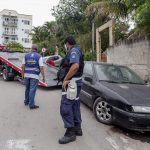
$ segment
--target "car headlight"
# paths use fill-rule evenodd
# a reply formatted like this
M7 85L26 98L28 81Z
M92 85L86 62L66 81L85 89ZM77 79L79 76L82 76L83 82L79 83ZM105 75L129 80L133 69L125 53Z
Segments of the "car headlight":
M138 106L132 106L134 112L145 113L150 113L150 107Z

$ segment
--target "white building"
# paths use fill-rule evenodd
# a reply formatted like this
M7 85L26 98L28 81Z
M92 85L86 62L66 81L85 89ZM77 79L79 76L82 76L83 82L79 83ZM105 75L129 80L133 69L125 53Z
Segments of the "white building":
M13 10L9 10L5 9L0 12L0 44L5 44L11 41L15 41L23 45L25 49L26 50L30 49L32 44L31 37L30 33L32 29L32 17L31 15L19 14L15 11Z

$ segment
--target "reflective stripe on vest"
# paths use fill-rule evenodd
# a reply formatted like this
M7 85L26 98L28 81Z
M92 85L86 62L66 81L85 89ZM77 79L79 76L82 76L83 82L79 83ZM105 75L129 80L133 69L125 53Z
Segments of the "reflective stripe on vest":
M39 56L39 54L35 52L30 52L32 53L28 53L25 57L25 73L32 74L34 74L39 75L40 73L39 60L41 56L40 54Z

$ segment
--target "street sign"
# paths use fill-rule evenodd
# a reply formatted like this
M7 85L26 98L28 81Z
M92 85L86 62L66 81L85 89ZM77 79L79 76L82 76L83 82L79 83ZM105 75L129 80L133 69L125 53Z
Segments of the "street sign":
M45 53L46 52L46 48L42 48L42 52Z

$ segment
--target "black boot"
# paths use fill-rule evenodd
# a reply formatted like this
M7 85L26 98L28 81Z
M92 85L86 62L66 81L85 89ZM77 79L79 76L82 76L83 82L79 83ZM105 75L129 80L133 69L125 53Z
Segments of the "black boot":
M77 123L75 123L75 127L74 128L76 137L77 136L82 136L83 134L81 127L81 124Z
M67 128L65 135L60 139L59 140L59 144L66 144L70 142L72 142L76 140L76 136L75 133L74 128Z

